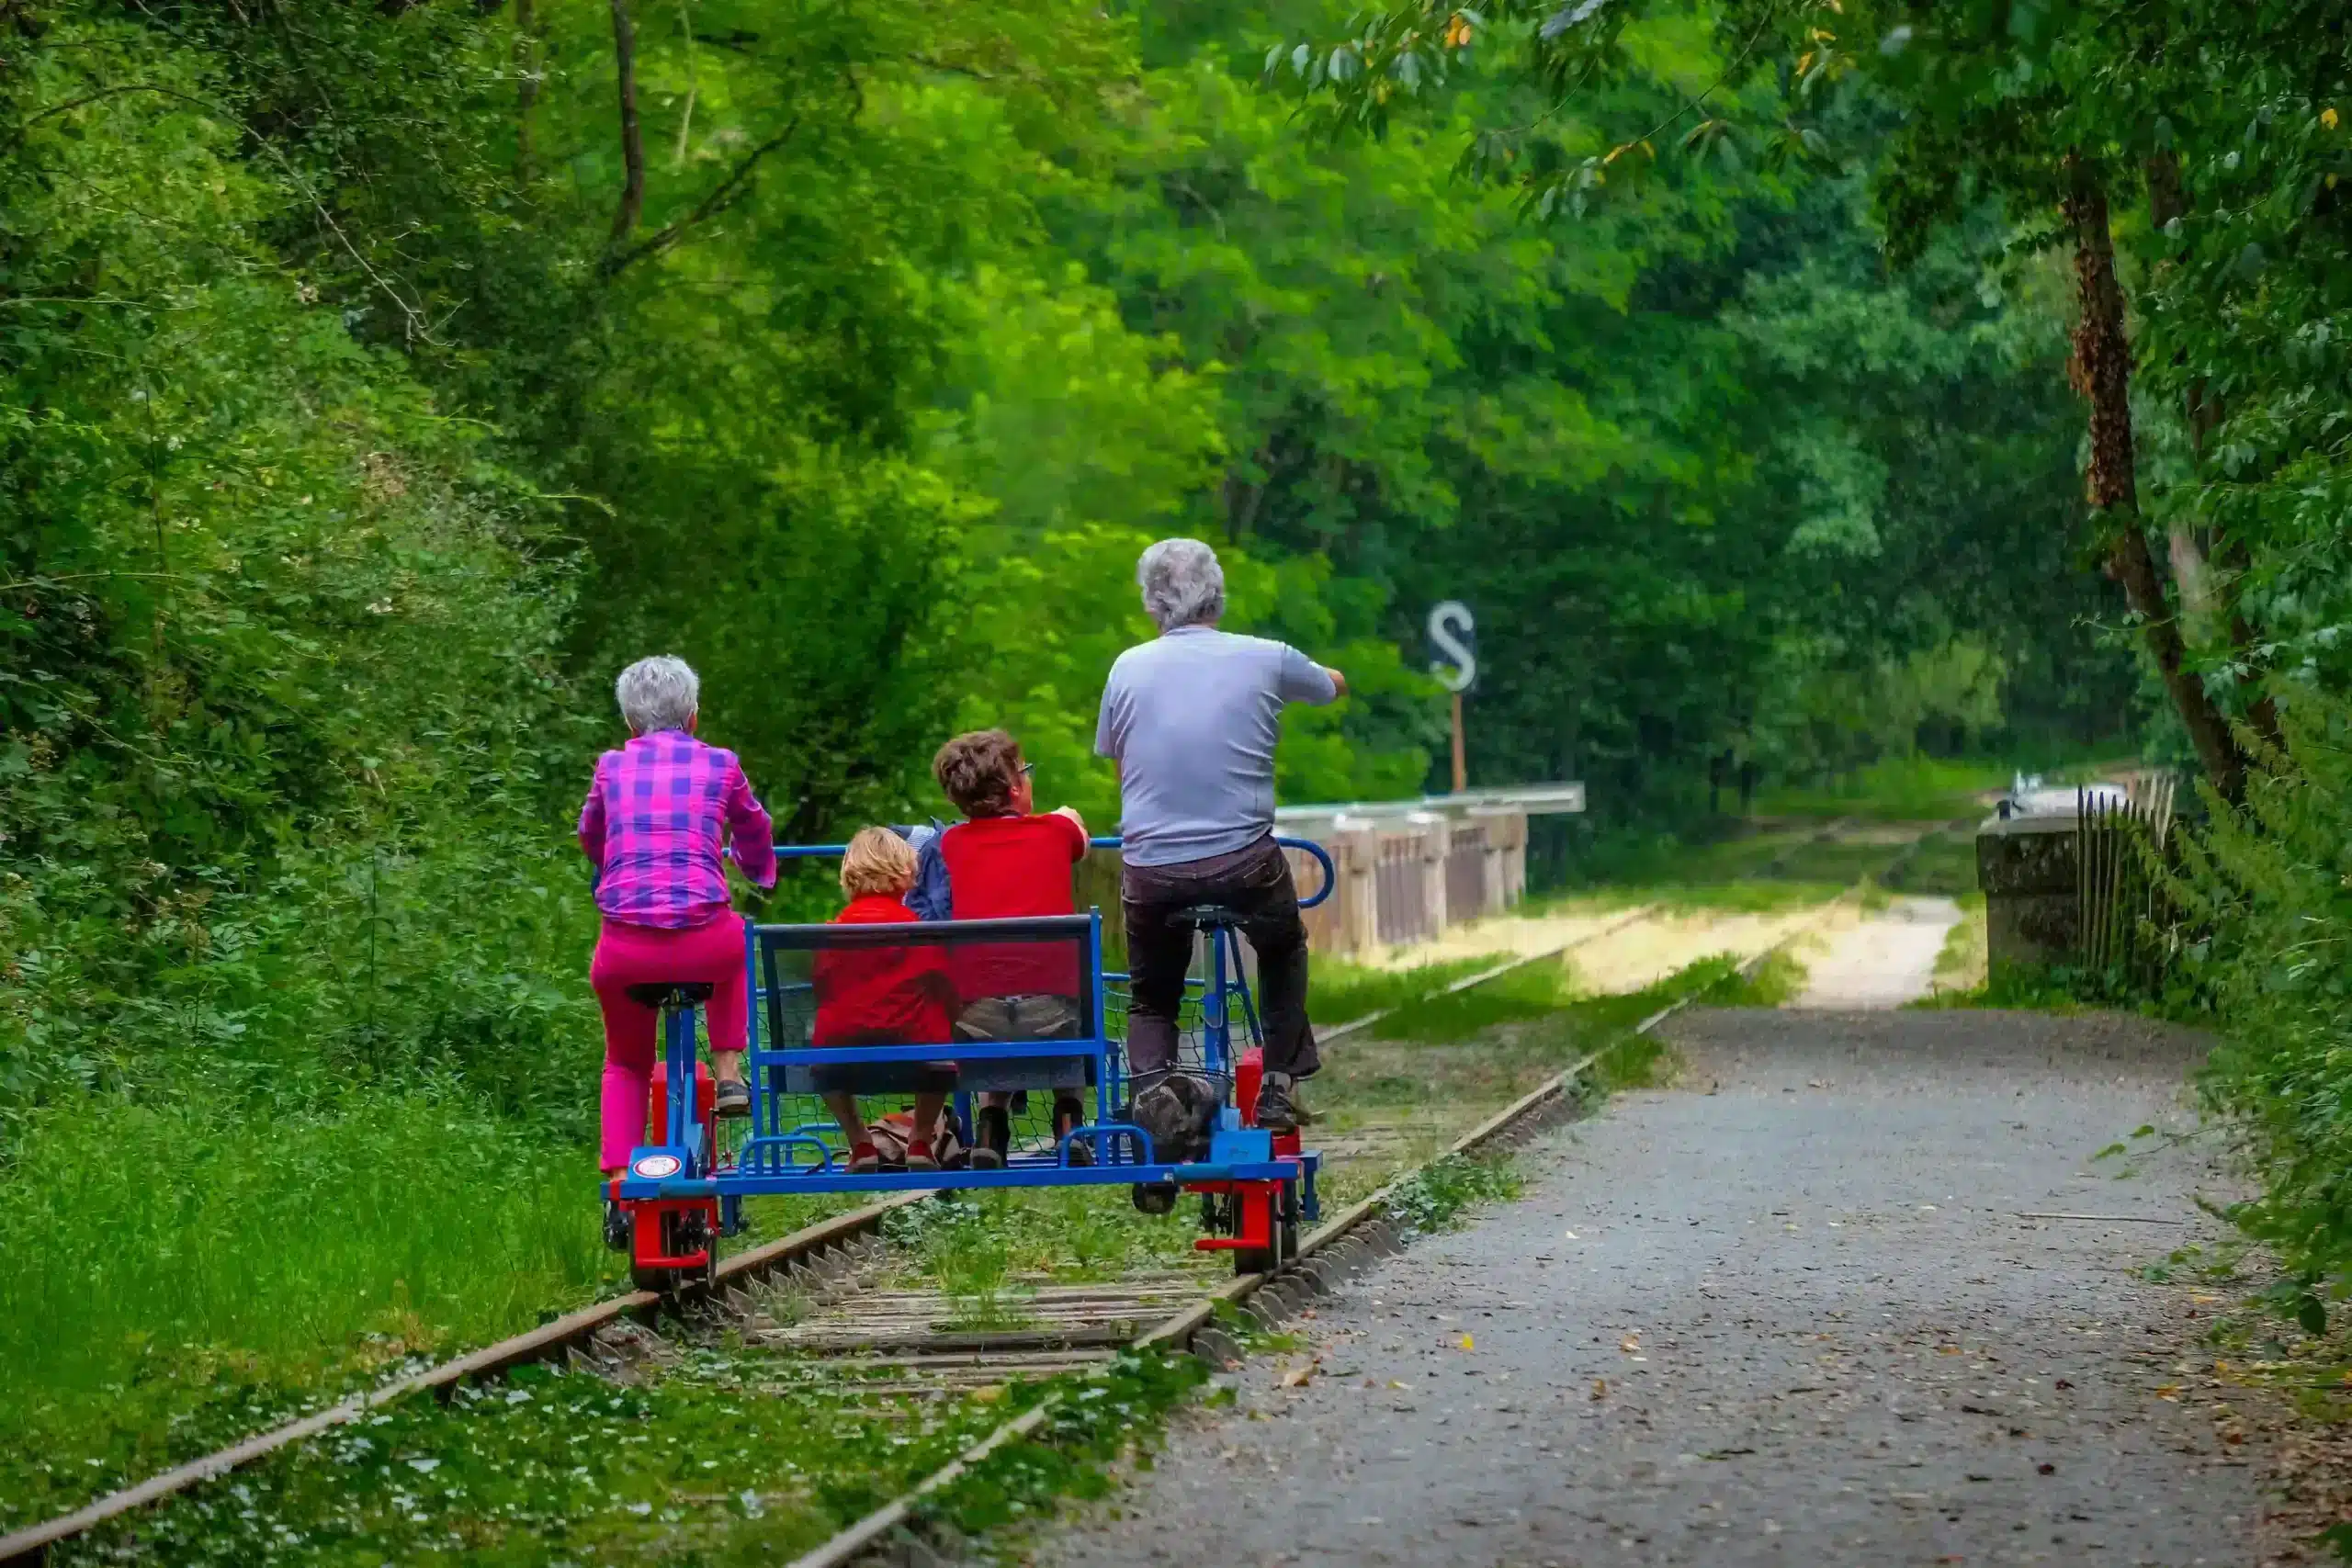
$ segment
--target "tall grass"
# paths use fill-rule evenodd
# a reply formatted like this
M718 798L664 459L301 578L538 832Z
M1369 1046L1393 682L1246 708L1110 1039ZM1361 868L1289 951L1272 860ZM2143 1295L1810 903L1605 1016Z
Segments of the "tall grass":
M355 1091L338 1105L254 1116L249 1104L191 1092L154 1104L100 1095L26 1117L0 1184L0 1440L12 1450L0 1520L53 1488L17 1474L28 1451L72 1458L72 1474L53 1478L62 1498L118 1480L378 1371L399 1357L508 1334L594 1292L613 1270L598 1235L589 1161L446 1093Z

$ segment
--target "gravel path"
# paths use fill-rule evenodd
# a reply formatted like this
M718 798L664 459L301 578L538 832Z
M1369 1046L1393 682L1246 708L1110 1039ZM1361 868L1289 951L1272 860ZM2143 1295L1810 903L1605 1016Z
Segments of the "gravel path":
M1531 1150L1525 1196L1363 1275L1299 1325L1320 1364L1303 1387L1281 1389L1282 1360L1261 1356L1235 1375L1237 1402L1185 1418L1156 1466L1113 1503L1038 1545L1048 1564L1576 1564L2244 1563L2258 1505L2254 1471L2165 1395L2187 1367L2186 1292L2140 1282L2132 1269L2198 1231L2197 1225L2019 1221L2018 1210L2191 1218L2190 1190L2222 1183L2195 1156L2143 1157L2132 1179L2087 1173L2091 1153L2143 1123L2186 1125L2178 1088L2197 1042L2135 1020L1959 1012L1693 1012L1669 1025L1688 1066L1679 1089L1637 1093Z
M1802 955L1808 975L1805 987L1791 1005L1808 1010L1868 1010L1894 1008L1928 994L1934 984L1936 964L1949 931L1961 921L1963 913L1953 899L1937 897L1897 897L1883 908L1851 924L1830 930L1805 946Z

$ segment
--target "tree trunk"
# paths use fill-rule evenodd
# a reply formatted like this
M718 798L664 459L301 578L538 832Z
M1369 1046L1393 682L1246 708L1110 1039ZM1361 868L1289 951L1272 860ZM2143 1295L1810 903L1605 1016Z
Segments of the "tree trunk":
M2109 549L2110 573L2121 583L2131 608L2142 620L2143 637L2208 776L2223 797L2235 800L2243 791L2245 764L2227 721L2187 660L2184 641L2173 617L2138 509L2129 392L2131 363L2120 287L2116 276L2108 201L2098 173L2076 153L2065 159L2064 216L2073 229L2078 310L2070 374L2089 404L2090 454L2086 494Z
M625 171L625 186L610 234L616 244L628 237L638 223L643 203L645 182L645 163L641 130L639 119L636 91L634 33L626 0L609 0L614 30L621 140Z
M517 0L515 10L516 37L514 52L517 68L517 184L526 186L532 182L534 156L532 129L535 107L539 89L537 40L533 0Z
M2204 546L2185 525L2176 524L2170 540L2175 575L2192 622L2224 626L2242 669L2254 670L2256 634L2238 603L2235 589L2250 564L2243 542L2225 538L2218 550L2222 577L2217 581ZM2152 221L2160 231L2188 213L2188 201L2177 154L2165 151L2146 161ZM2194 457L2201 468L2209 441L2224 416L2221 399L2202 378L2193 378L2184 390L2184 421ZM2274 750L2284 750L2275 699L2259 690L2258 679L2249 674L2241 677L2241 685L2254 689L2246 708L2252 728Z

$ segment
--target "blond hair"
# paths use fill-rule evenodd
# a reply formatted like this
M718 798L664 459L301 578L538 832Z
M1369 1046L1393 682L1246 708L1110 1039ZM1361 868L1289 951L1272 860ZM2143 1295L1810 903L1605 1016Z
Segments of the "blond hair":
M901 894L912 886L918 871L914 851L897 834L884 827L867 827L858 831L847 843L840 872L840 885L849 896Z

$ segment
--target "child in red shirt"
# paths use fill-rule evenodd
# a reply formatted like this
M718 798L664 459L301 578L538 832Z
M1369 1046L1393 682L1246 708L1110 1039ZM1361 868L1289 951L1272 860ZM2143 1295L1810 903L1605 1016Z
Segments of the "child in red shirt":
M809 1043L813 1046L949 1043L957 1000L944 946L918 943L902 946L820 951L811 964L816 1010ZM933 1150L942 1108L955 1082L953 1063L844 1065L817 1067L812 1077L850 1145L849 1170L862 1175L879 1169L879 1156L857 1105L856 1090L885 1085L914 1089L913 1125L905 1164L911 1173L938 1169ZM914 852L898 836L883 827L862 829L847 845L839 878L851 901L833 924L915 923L918 916L902 902L917 875Z
M934 776L967 819L947 829L937 840L949 882L952 919L969 919L1073 914L1072 868L1088 852L1087 829L1074 809L1035 815L1030 772L1012 737L1000 729L960 735L944 745L934 759ZM1082 1021L1080 956L1074 944L1057 942L959 943L949 952L949 971L963 1003L956 1032L962 1039L1019 1041L1078 1037ZM975 1168L1001 1168L1010 1150L1008 1092L981 1093L971 1159ZM1087 1122L1080 1085L1056 1087L1053 1122L1057 1139ZM1070 1145L1071 1163L1091 1164L1091 1154L1081 1142Z

